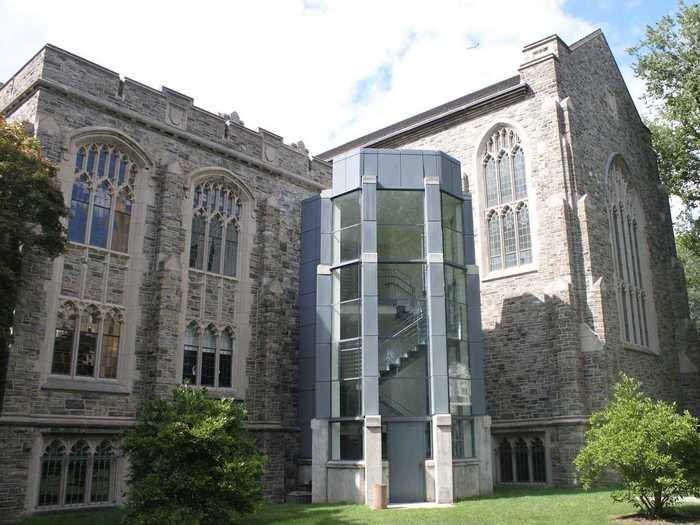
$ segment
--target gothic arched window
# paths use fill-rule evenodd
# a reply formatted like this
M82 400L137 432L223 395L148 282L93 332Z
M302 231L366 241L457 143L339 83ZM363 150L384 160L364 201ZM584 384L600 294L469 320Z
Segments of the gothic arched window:
M229 326L219 334L216 328L210 325L202 331L193 320L187 327L185 331L182 381L188 384L222 388L230 388L232 384L234 339L233 332Z
M137 171L136 163L117 146L92 142L78 148L75 158L75 178L71 194L71 212L68 229L68 240L124 253L128 252L130 221L133 203L133 194Z
M123 313L115 308L104 313L92 304L80 309L70 301L61 305L58 312L55 332L51 374L110 379L117 379L118 362Z
M238 188L224 179L219 178L215 181L208 181L197 184L194 190L193 199L193 212L190 251L190 268L228 276L236 276L238 254L241 207L241 197Z
M643 209L637 194L628 184L630 174L625 161L618 154L610 165L608 173L608 216L610 223L610 236L614 262L613 267L615 288L620 316L620 332L622 340L627 344L651 349L651 332L652 324L649 319L650 311L651 291Z
M60 504L61 500L62 471L65 454L65 449L63 445L60 441L55 440L46 447L41 457L41 469L39 485L39 489L38 506L51 506Z
M487 233L489 271L497 271L530 264L532 260L531 224L529 214L527 184L525 172L525 156L519 136L509 127L498 128L489 138L482 156L485 214Z

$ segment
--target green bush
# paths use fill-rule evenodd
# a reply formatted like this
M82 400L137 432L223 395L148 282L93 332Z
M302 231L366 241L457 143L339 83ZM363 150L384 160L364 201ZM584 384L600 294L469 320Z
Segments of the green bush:
M123 450L127 453L130 463L126 512L124 523L139 525L208 525L212 523L225 523L237 514L253 511L262 498L261 478L263 474L264 460L244 428L245 412L241 405L231 400L218 400L209 398L205 390L188 387L177 387L171 400L156 400L143 403L137 424L123 439Z
M590 429L586 435L586 445L575 460L575 465L582 475L583 486L588 489L597 480L611 470L619 474L622 480L621 488L612 493L612 500L631 503L646 515L658 516L681 498L692 495L700 495L700 435L697 429L698 421L687 412L680 414L675 404L654 400L643 394L640 382L623 375L620 383L615 386L615 395L607 407L592 416Z

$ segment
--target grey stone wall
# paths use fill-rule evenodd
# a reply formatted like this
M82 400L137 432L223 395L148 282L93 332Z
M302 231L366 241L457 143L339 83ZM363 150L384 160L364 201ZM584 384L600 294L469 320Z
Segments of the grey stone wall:
M194 106L190 98L165 88L159 92L59 49L47 46L0 90L0 111L11 119L33 122L45 156L58 165L60 182L69 203L75 137L77 133L111 133L142 151L148 166L140 170L132 223L142 233L127 257L71 245L65 255L51 262L40 254L30 254L24 269L26 284L17 313L16 342L9 356L0 407L0 431L8 444L0 456L0 508L7 519L35 508L30 496L38 474L29 459L40 454L46 423L70 416L63 432L97 432L108 421L122 430L131 424L140 401L166 395L181 381L184 321L203 314L203 321L213 320L233 326L236 332L234 388L213 393L247 400L250 426L269 461L264 481L267 497L280 502L293 484L300 437L296 420L299 263L300 259L301 201L330 185L329 165L309 158L304 147L284 145L282 138L264 130L254 131ZM87 382L63 380L59 383L49 374L53 344L51 331L59 298L79 298L82 292L84 300L106 301L126 307L127 324L121 336L128 340L118 359L124 364L117 386L106 388ZM191 179L204 168L229 171L250 192L248 214L243 220L241 246L247 247L237 281L188 271Z

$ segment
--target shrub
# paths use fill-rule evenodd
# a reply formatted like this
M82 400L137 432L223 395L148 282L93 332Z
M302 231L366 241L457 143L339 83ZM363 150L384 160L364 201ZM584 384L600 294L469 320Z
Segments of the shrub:
M205 390L188 387L177 387L171 400L154 400L143 403L136 426L123 438L123 449L129 457L128 496L124 523L139 525L202 525L214 523L225 523L238 513L252 512L262 496L261 480L264 461L244 428L245 412L241 405L231 400L218 400L209 398Z
M622 486L611 494L614 501L631 503L645 514L656 517L683 497L700 494L700 435L697 430L698 421L687 412L682 414L678 412L675 404L654 400L643 394L640 382L623 375L622 381L615 386L614 397L607 407L591 416L591 429L586 433L586 445L575 460L575 465L581 473L584 488L588 488L606 472L611 470L619 474L622 480Z

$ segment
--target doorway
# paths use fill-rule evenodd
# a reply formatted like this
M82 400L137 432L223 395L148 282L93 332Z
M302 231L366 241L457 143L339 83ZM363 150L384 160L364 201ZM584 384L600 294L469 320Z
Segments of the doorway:
M389 502L394 503L426 502L425 471L426 443L426 421L409 421L407 422L389 422L387 429L387 458L389 462Z

